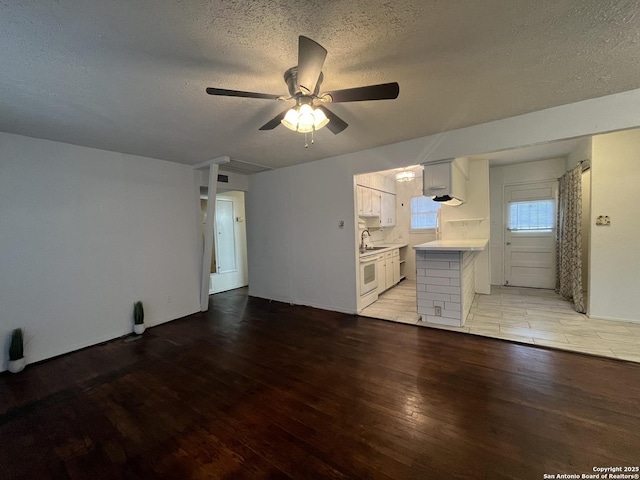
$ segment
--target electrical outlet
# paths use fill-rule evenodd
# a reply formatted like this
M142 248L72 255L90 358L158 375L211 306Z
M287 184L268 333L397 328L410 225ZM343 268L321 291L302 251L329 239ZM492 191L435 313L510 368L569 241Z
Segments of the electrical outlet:
M440 317L442 315L441 308L441 306L435 306L434 308L435 312L434 315Z

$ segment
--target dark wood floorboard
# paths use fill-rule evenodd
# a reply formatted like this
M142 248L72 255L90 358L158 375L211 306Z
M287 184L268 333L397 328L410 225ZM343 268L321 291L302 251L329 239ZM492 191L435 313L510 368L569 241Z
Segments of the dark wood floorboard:
M251 298L242 289L211 296L211 310L147 330L141 339L129 342L119 339L30 366L21 375L0 374L0 479L7 479L345 479L542 479L544 474L590 474L595 466L632 466L640 464L640 365L450 332L405 325Z

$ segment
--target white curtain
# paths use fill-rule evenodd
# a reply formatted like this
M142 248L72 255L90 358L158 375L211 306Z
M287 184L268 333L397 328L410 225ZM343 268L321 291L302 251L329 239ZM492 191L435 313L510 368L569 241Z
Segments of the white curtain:
M582 203L581 180L582 169L579 165L561 177L559 181L559 193L557 227L558 236L557 240L556 273L556 291L566 299L573 301L576 312L585 313L585 309L582 285Z

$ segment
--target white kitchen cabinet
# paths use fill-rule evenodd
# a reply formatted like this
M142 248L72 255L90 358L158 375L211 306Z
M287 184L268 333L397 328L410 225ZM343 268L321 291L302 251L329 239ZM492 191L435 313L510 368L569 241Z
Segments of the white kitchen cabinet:
M396 222L395 197L395 183L391 178L377 174L364 174L356 176L356 194L358 215L361 217L379 218L379 221L372 220L366 225L369 227L389 227L394 226Z
M385 252L385 284L387 288L393 287L394 283L394 268L392 252Z
M400 262L399 249L395 249L392 253L392 258L393 280L393 285L394 285L400 282Z
M370 189L371 193L371 217L381 217L381 212L382 192L376 190Z
M386 263L384 254L380 254L377 258L377 262L376 264L377 268L376 273L378 282L377 293L380 294L385 291L387 287L386 284Z
M359 208L360 216L367 217L372 216L372 191L369 187L359 186L360 192L361 204Z
M449 196L453 198L455 203L446 203L455 206L465 202L466 194L466 185L467 175L459 162L452 160L448 160L427 164L423 164L423 194L430 197L437 196Z
M357 185L358 215L362 217L380 217L381 213L381 192L364 186Z
M400 260L399 249L394 249L380 254L377 256L376 265L376 272L378 284L377 291L378 295L383 294L381 293L399 283L401 279L401 264L404 262Z
M441 188L448 189L451 182L451 163L438 163L436 164L424 164L423 187L425 192L432 190L439 191Z
M380 226L383 227L388 227L395 226L396 222L396 198L395 194L385 192L381 192L381 203Z

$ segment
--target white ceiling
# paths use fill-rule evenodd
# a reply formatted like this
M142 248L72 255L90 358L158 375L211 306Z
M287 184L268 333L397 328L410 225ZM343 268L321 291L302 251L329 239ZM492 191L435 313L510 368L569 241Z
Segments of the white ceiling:
M274 168L350 152L640 87L640 3L635 0L556 0L552 2L529 0L392 0L322 0L128 1L13 0L0 2L0 131L193 164L223 155ZM277 101L206 96L207 86L286 95L283 72L296 63L298 36L308 35L328 49L322 91L395 81L401 85L398 100L329 105L351 126L336 137L326 128L316 133L315 144L305 150L303 136L281 126L270 132L257 129L284 108Z

